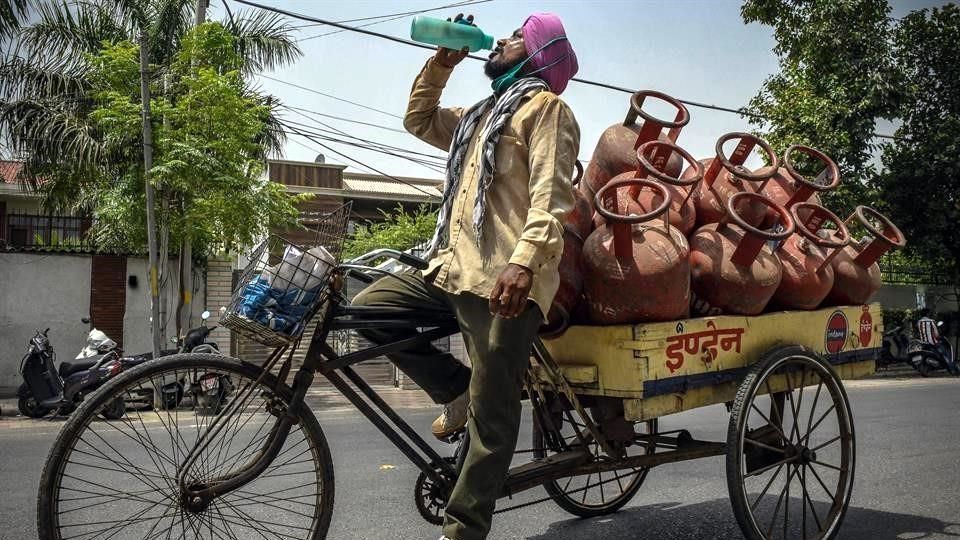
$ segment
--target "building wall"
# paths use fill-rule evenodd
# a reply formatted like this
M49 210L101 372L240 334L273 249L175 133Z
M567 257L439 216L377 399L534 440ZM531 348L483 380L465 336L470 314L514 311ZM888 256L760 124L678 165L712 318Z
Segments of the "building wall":
M51 343L60 361L74 358L83 346L90 327L80 321L90 313L92 256L51 253L22 253L0 252L0 368L0 396L8 396L21 382L19 372L20 361L35 330L49 327ZM123 332L121 338L125 352L132 354L148 351L152 346L150 327L150 296L147 275L147 260L140 258L127 258L126 276L136 275L136 289L125 282ZM199 325L200 314L206 307L205 281L201 269L196 269L192 325ZM174 318L177 296L177 284L174 278L168 291L168 335L172 336L175 330ZM176 262L170 264L175 277Z
M80 321L89 314L91 263L90 256L78 256L18 253L0 253L0 352L0 395L6 395L20 385L19 365L34 332L49 327L49 338L59 360L72 359L84 345L88 326Z
M128 280L126 292L126 308L124 318L124 351L134 354L152 350L150 293L148 271L148 260L143 258L127 258L127 276L136 276L137 287L131 287ZM176 334L176 311L178 300L179 283L176 259L171 259L168 263L169 283L166 289L166 305L167 341L161 348L173 348L176 346L169 340ZM186 329L200 325L200 315L206 308L206 286L202 268L195 268L193 273L194 281L190 324Z
M219 324L221 307L225 307L230 303L232 288L232 277L233 261L228 256L208 259L206 275L206 306L211 314L209 325ZM210 333L210 340L216 342L223 353L232 355L230 331L224 328L219 328Z

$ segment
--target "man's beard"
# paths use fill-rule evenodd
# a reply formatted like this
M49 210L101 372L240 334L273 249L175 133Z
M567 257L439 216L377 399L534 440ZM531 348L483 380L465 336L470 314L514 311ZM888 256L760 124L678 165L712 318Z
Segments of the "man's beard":
M484 72L492 81L507 73L522 61L522 59L518 59L517 61L511 63L503 62L495 58L485 62L484 67Z

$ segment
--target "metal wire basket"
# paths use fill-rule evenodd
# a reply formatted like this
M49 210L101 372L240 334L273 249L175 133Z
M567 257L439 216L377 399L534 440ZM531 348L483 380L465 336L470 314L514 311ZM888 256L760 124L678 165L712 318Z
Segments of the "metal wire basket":
M302 334L313 316L330 296L329 278L339 263L351 207L348 203L329 213L311 213L300 220L311 232L308 239L298 244L279 235L271 234L254 248L239 280L220 324L264 345L277 347L291 343Z

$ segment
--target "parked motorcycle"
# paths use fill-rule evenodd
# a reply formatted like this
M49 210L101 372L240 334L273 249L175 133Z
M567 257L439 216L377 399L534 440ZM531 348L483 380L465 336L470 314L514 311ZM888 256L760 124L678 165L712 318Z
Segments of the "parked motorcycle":
M941 335L935 344L928 343L917 340L912 340L907 350L908 361L922 376L927 377L936 370L944 369L954 375L960 374L955 363L953 348L947 339ZM937 326L942 328L943 322L938 321Z
M42 332L38 330L30 341L27 354L21 360L20 373L24 380L17 392L19 409L22 414L34 418L44 417L52 411L66 416L74 410L87 394L93 391L127 367L136 363L136 359L124 362L117 344L102 332L94 328L88 333L86 345L72 362L62 362L56 367L56 354L49 340L49 327ZM104 417L111 420L121 418L125 413L125 404L123 398L117 398L109 403L102 411ZM89 319L83 319L83 323L89 323Z
M902 326L898 326L884 332L881 351L878 362L880 366L887 366L898 363L902 363L909 364L909 359L908 352L910 344L910 339L905 333Z
M135 396L131 396L127 401L135 401L137 407L151 406L164 410L179 408L185 396L191 398L194 406L202 411L216 412L225 401L225 397L234 389L228 377L219 374L205 373L194 373L189 376L183 376L179 378L169 377L165 378L152 388L145 388ZM161 356L186 352L197 353L220 354L217 342L208 341L209 334L218 326L207 326L206 322L210 316L210 311L204 311L201 315L201 326L188 330L185 335L179 338L171 338L171 342L176 343L177 349L161 351ZM153 357L149 353L141 356L148 358Z
M233 385L228 376L218 373L209 372L201 374L190 384L190 393L199 412L207 414L216 414L221 410L226 402L226 398L233 392ZM201 316L203 323L200 327L192 329L184 336L181 346L182 352L220 354L218 346L215 342L207 341L208 336L217 326L209 327L205 324L210 315L209 311L204 311Z

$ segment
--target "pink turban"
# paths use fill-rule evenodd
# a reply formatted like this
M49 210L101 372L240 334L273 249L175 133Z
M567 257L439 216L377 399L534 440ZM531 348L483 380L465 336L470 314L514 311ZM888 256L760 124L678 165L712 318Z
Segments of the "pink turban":
M534 55L529 62L533 69L538 69L550 66L535 75L547 82L552 91L556 94L561 94L579 69L576 55L568 38L553 43ZM557 15L550 13L536 13L529 16L522 26L521 31L528 54L532 54L555 38L566 36L562 21Z

